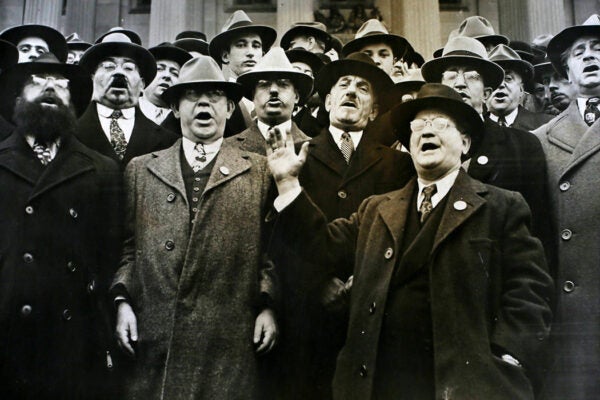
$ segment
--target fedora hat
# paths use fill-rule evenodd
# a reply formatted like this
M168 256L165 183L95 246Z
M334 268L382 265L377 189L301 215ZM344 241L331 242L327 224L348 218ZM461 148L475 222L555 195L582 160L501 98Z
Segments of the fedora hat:
M294 68L281 47L272 47L256 65L254 69L243 74L237 78L237 82L243 86L245 98L252 100L254 90L259 80L265 80L288 79L292 81L299 95L299 100L298 104L301 105L307 100L311 93L313 88L313 78L305 73L301 72Z
M191 59L184 64L180 70L179 79L178 83L165 90L162 95L163 100L168 104L174 104L178 102L182 91L189 88L204 90L222 90L226 93L227 97L236 103L241 99L243 92L242 86L238 83L226 81L221 70L213 58L202 55Z
M168 42L164 42L156 46L148 49L156 61L161 60L169 60L177 63L180 67L184 65L192 56L186 51L180 48L175 46Z
M384 43L390 46L396 59L401 59L405 54L410 45L406 39L398 35L390 34L382 22L377 19L370 19L364 22L355 35L355 38L347 43L342 49L342 56L345 57L352 53L361 51L364 46L376 43Z
M9 28L0 33L0 39L5 40L17 46L22 39L29 37L37 37L43 39L48 44L50 52L54 54L57 59L62 62L66 61L68 53L67 44L64 36L57 30L48 26L33 24L26 24Z
M420 111L427 110L434 110L444 112L463 128L465 133L471 137L471 142L470 153L473 154L481 140L482 133L484 128L483 121L477 111L464 102L460 94L453 89L445 85L437 83L427 83L422 86L417 94L416 99L396 105L391 111L391 120L400 141L405 147L409 148L411 132L410 123Z
M566 28L556 35L549 41L547 51L548 56L556 71L566 78L567 76L567 71L561 60L561 54L565 51L579 38L585 36L594 36L600 38L600 17L598 14L594 14L587 19L582 25L573 26Z
M270 26L262 25L255 25L244 11L237 10L230 16L224 25L220 33L215 36L211 41L209 45L209 53L221 66L221 57L222 51L226 49L234 38L242 34L255 33L261 38L263 52L267 52L275 41L277 34L276 30Z
M383 93L387 90L392 87L393 83L391 79L383 70L379 68L369 56L361 52L357 52L351 54L345 58L331 62L322 68L315 80L315 89L323 100L341 76L355 75L362 77L370 82L374 93L378 95Z
M112 34L119 33L123 34L128 37L131 42L141 46L142 42L140 36L136 32L118 26L110 29L95 40L94 44L102 43L107 36Z
M281 47L286 50L290 50L290 42L295 38L302 35L313 36L325 43L325 52L329 51L332 47L332 36L327 32L327 28L322 22L299 22L294 24L289 30L285 32L280 41Z
M499 44L509 44L509 39L503 35L496 34L492 25L487 19L481 16L471 16L462 21L458 29L458 35L470 37L479 40L485 46L495 46Z
M466 66L471 67L476 71L482 75L485 86L495 89L503 82L504 76L504 71L500 66L489 60L486 50L482 43L475 39L468 37L459 35L449 40L445 46L441 57L433 59L425 63L422 67L422 72L424 79L428 82L440 83L442 79L442 75L449 67L456 66Z
M79 50L84 51L91 47L92 45L91 43L83 41L79 36L77 33L72 33L66 37L67 44L68 48L69 51L74 50Z
M535 82L543 84L544 78L550 76L556 72L551 62L546 58L544 62L534 65L534 80Z
M529 62L522 59L516 51L506 45L500 44L493 48L489 54L489 59L502 67L505 71L512 70L518 73L525 84L533 79L534 73L533 65Z
M152 82L156 74L156 63L154 58L148 50L141 46L131 42L130 37L120 31L103 36L102 42L95 44L86 51L81 58L80 65L91 74L93 74L100 62L110 57L124 57L131 58L135 62L146 85Z
M434 51L433 56L433 58L438 58L442 56L444 49L444 47L442 47ZM458 28L456 28L449 33L448 38L448 42L455 37L458 36Z
M394 84L393 87L384 94L384 102L388 109L394 107L394 106L403 102L403 98L405 95L414 93L419 91L422 86L427 83L423 80L408 80L406 81L401 81Z
M207 41L207 36L203 32L197 31L185 31L178 33L173 44L173 45L182 49L188 52L196 52L205 55L209 55L209 45Z
M3 70L12 65L17 64L19 56L19 53L15 45L5 40L0 40L0 70Z
M0 111L6 119L11 120L15 104L15 100L20 94L24 84L34 74L59 74L70 80L69 87L71 97L77 116L80 116L85 110L91 99L92 91L92 82L89 74L77 65L71 64L66 64L58 60L54 54L50 53L45 53L33 61L13 65L4 71L0 76L0 89L4 95L0 97Z
M545 57L545 51L539 49L526 42L522 41L511 41L508 46L512 49L524 60L532 64L536 64L537 62Z
M317 75L322 67L330 62L331 62L327 56L323 54L318 54L308 51L303 48L297 47L286 51L285 53L287 57L291 63L296 62L301 62L306 64L311 67L313 72L313 76L317 76Z

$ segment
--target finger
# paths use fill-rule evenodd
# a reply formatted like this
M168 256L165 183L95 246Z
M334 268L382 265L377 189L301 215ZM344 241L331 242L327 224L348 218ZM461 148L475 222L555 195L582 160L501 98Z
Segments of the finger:
M306 160L308 153L309 146L309 142L307 141L302 144L300 151L298 155L298 161L300 164L304 164Z
M276 148L286 147L285 146L285 142L284 142L282 133L280 129L276 127L272 128L272 130L274 133L275 140L276 144Z
M263 329L262 323L258 320L257 320L255 324L253 340L253 342L255 345L259 343L261 338L261 336Z
M134 356L135 354L133 347L131 346L127 337L127 332L121 331L119 331L117 337L117 341L119 346L124 352L130 356Z
M285 143L285 147L292 149L296 148L295 147L294 142L294 140L291 134L290 135L289 131L286 137Z
M257 350L257 352L261 353L268 349L270 344L272 340L272 334L269 330L265 330L263 340L261 344Z

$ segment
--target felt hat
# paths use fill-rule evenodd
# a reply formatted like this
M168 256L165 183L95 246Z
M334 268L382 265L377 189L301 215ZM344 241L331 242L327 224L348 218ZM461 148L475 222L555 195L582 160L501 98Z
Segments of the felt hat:
M191 31L189 30L180 32L176 37L173 45L178 47L188 52L196 52L205 55L209 55L209 44L207 40L207 36L203 32L197 31Z
M522 59L516 51L506 45L500 44L492 49L489 54L489 59L499 65L505 70L512 70L518 73L521 77L524 83L526 83L532 80L534 75L534 69L531 63Z
M164 42L156 46L148 49L148 50L153 56L156 61L161 60L169 60L177 63L180 67L193 57L186 51L167 42Z
M5 40L17 46L22 39L29 37L37 37L43 39L48 44L49 50L60 62L65 62L67 58L68 52L67 44L64 36L57 30L48 26L33 24L26 24L9 28L0 33L0 39Z
M110 29L106 32L97 38L94 43L95 44L101 43L105 41L106 36L116 33L120 33L128 37L131 42L141 46L142 42L140 36L136 32L118 26Z
M322 22L299 22L294 24L289 30L285 32L280 41L280 45L283 49L288 50L290 49L290 42L295 38L302 35L309 36L313 36L324 43L325 43L325 52L329 51L332 47L332 36L327 32L327 28Z
M457 34L477 39L485 46L495 46L499 44L509 44L509 39L503 35L496 34L492 25L487 19L481 16L470 16L460 23Z
M80 50L84 51L91 47L93 45L90 43L82 40L77 33L72 33L66 37L67 45L68 46L68 50Z
M345 57L352 53L361 51L364 46L376 43L384 43L390 46L393 52L395 58L400 59L404 56L407 50L410 46L408 41L404 38L398 35L390 34L382 22L377 19L369 19L358 29L354 39L350 41L343 47L342 52L343 57Z
M293 48L284 52L291 63L296 62L302 62L310 66L313 72L313 76L317 76L318 73L323 66L331 62L328 57L323 54L316 54L306 50L303 48Z

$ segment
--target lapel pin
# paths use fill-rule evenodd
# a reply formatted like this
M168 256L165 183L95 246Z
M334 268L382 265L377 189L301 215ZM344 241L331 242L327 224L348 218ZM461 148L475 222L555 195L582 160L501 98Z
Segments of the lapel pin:
M484 155L477 157L477 163L481 165L486 165L489 161L488 157Z
M230 174L230 170L225 166L221 166L219 169L219 170L222 174L226 176Z
M462 211L466 209L467 207L467 205L465 201L459 200L460 201L456 201L453 205L454 209L458 211Z

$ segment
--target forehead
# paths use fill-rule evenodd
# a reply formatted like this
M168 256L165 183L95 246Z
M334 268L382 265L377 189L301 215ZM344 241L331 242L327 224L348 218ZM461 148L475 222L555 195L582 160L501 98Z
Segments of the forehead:
M295 36L290 40L295 42L298 41L307 41L309 36L305 34L299 34Z
M425 109L420 111L415 115L414 119L427 119L440 118L445 118L451 121L452 122L454 122L454 118L453 118L447 113L446 112L434 109Z
M160 65L164 67L180 69L180 64L172 60L164 59L160 59L156 61L157 65Z
M312 68L306 63L299 61L295 61L291 63L292 65L293 66L301 68L303 70L308 70L312 71Z
M230 43L234 44L241 41L250 42L258 42L262 44L262 40L260 36L256 33L250 32L246 32L233 37Z
M352 75L344 75L339 78L334 85L334 87L339 85L342 84L346 84L352 82L356 82L357 85L368 85L370 88L371 84L367 79L360 76Z
M468 72L473 71L478 72L475 66L468 65L456 64L457 65L452 65L448 67L447 67L445 71L454 72Z
M505 76L510 75L514 80L514 78L518 78L522 80L522 77L520 73L515 70L509 69L505 69Z
M109 57L104 58L106 59L101 60L101 62L105 62L122 63L132 63L137 65L135 61L132 59L127 57L115 56L111 56Z
M362 47L360 51L362 52L369 51L378 52L384 50L386 50L390 52L393 52L391 46L385 43L381 42L377 42L375 43L371 43L366 45Z
M578 47L595 44L599 42L600 42L600 36L582 36L584 37L577 38L573 43L571 46L571 49Z
M48 49L48 45L46 41L39 37L32 36L30 37L26 37L22 39L18 42L17 47L26 45L33 46L42 46Z

